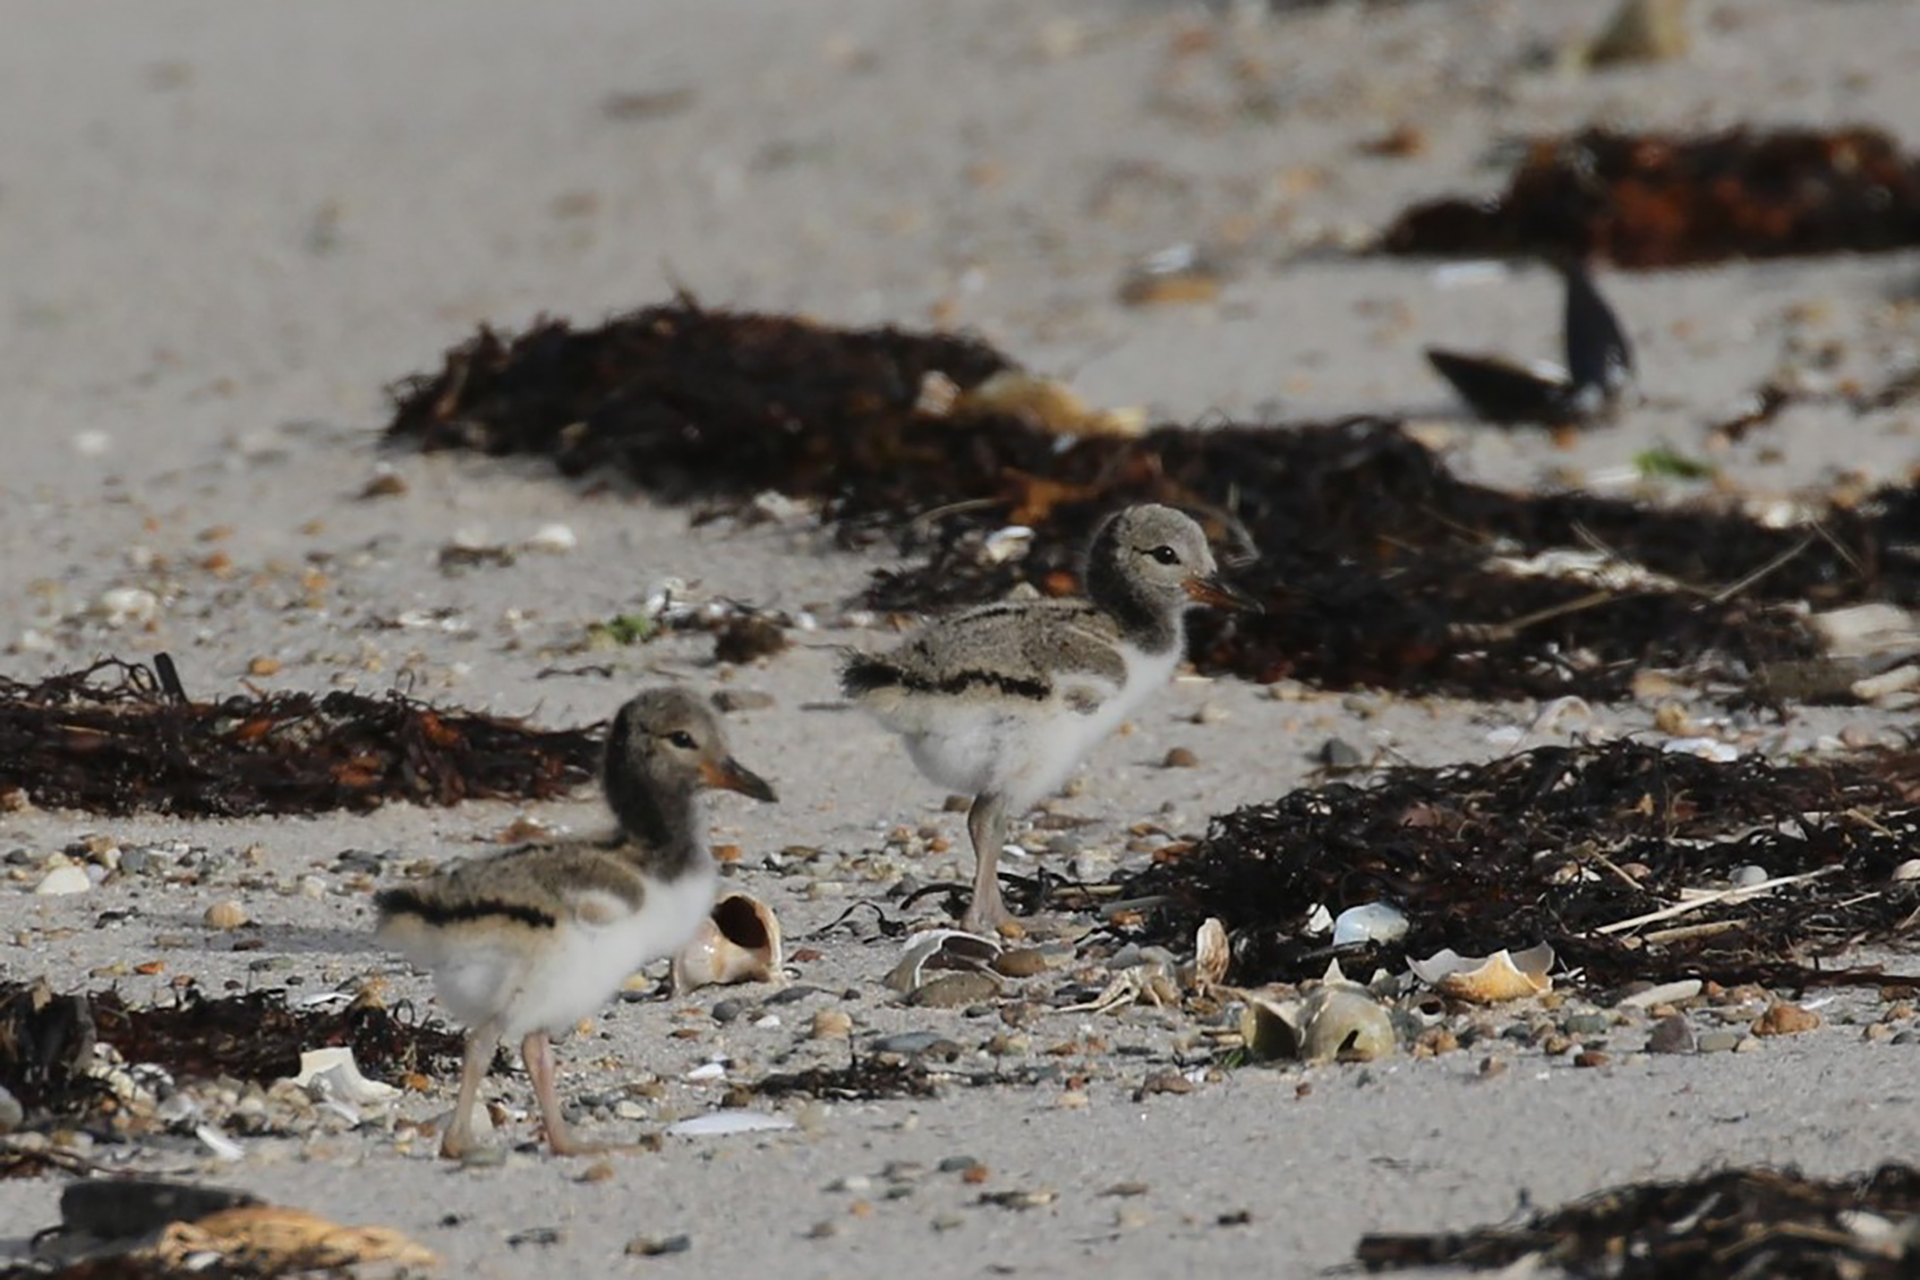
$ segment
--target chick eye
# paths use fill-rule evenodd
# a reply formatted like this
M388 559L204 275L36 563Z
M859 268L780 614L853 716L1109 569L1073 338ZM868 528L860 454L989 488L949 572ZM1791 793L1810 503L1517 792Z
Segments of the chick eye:
M1180 560L1178 553L1171 547L1166 545L1161 545L1151 550L1148 554L1160 564L1170 566L1178 564Z
M697 745L692 735L684 730L677 730L667 735L668 741L676 747L685 750L693 750Z

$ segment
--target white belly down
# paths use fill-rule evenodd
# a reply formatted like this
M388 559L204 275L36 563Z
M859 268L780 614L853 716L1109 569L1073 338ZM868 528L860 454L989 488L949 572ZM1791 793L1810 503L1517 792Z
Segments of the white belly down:
M632 973L648 962L673 954L690 941L711 909L715 894L715 876L710 867L664 884L653 881L639 912L609 913L610 900L599 895L553 927L536 932L517 930L491 945L468 937L434 957L415 958L435 971L436 990L449 1012L470 1028L497 1020L499 1033L510 1042L538 1029L559 1036L604 1006Z

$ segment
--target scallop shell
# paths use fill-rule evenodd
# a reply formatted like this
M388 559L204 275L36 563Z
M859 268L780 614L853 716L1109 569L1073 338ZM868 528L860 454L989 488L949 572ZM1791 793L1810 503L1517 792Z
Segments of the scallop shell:
M748 894L736 892L720 897L692 941L672 959L672 986L677 995L705 986L761 981L785 984L782 930L776 915L766 904Z
M1555 958L1551 946L1543 943L1516 954L1504 948L1484 958L1463 957L1447 948L1423 961L1409 962L1416 976L1446 995L1472 1003L1489 1004L1540 994L1551 988L1549 972Z

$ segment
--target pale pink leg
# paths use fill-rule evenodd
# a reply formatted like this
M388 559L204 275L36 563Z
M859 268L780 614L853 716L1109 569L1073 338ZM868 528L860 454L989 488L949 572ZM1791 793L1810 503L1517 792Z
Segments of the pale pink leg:
M1003 801L998 796L983 794L976 799L969 813L968 826L976 856L976 872L971 903L962 919L962 928L970 932L991 935L1013 918L1004 906L997 877L997 861L1006 830L1006 818Z
M545 1031L536 1031L526 1036L522 1043L523 1057L533 1085L551 1150L557 1155L581 1155L598 1153L605 1150L604 1146L575 1142L565 1124L556 1092L556 1068L549 1037Z
M473 1149L472 1116L478 1093L499 1038L497 1024L490 1022L472 1029L468 1036L460 1088L452 1119L443 1138L440 1153L443 1157L458 1159Z

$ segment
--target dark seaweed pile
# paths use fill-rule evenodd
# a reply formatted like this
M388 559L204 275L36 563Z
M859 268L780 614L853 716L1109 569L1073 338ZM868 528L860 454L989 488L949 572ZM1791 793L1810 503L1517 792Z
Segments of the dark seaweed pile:
M212 998L190 988L171 1003L134 1008L114 989L92 994L58 994L43 984L0 983L0 1077L30 1113L65 1115L88 1112L112 1098L104 1082L90 1073L95 1043L111 1044L129 1064L155 1064L179 1080L230 1078L267 1084L297 1074L302 1051L337 1045L352 1047L357 1064L373 1078L431 1069L461 1060L464 1044L460 1035L436 1024L410 1022L374 1002L356 1001L342 1008L299 1009L288 1005L283 991L269 990Z
M1622 134L1599 128L1531 142L1505 191L1493 201L1446 197L1407 209L1385 234L1383 245L1391 253L1475 256L1522 254L1598 256L1628 268L1665 268L1713 263L1733 258L1886 251L1920 244L1920 164L1883 131L1857 127L1827 131L1734 129L1710 135Z
M1687 1180L1635 1184L1601 1192L1561 1208L1533 1214L1523 1225L1482 1227L1462 1232L1364 1235L1357 1247L1356 1260L1369 1271L1431 1266L1504 1267L1536 1254L1544 1265L1572 1276L1627 1280L1714 1280L1721 1277L1767 1277L1788 1280L1892 1280L1920 1270L1920 1171L1907 1164L1888 1164L1869 1174L1829 1180L1808 1178L1791 1169L1742 1168L1708 1172Z
M1054 594L1075 590L1077 553L1100 515L1128 501L1158 500L1196 511L1225 549L1259 555L1234 575L1268 606L1262 617L1198 617L1193 652L1202 667L1264 681L1289 676L1334 687L1369 686L1494 698L1622 695L1637 666L1684 667L1739 698L1775 702L1769 668L1814 657L1818 643L1781 602L1827 607L1869 599L1920 602L1917 505L1903 492L1827 514L1820 538L1709 510L1661 511L1583 493L1520 496L1466 483L1392 421L1368 416L1315 424L1161 427L1140 437L1060 436L1011 413L935 414L916 408L921 380L936 370L964 390L1011 363L981 343L891 329L841 332L793 319L704 310L685 298L581 331L551 320L510 341L488 330L447 354L441 371L400 383L391 434L427 446L548 454L568 474L606 463L668 499L703 499L736 511L767 487L814 502L849 542L888 533L916 563L872 582L866 603L889 610L931 610L997 598L1020 581ZM1569 578L1519 577L1488 564L1490 555L1598 546L1678 580L1681 586L1602 590ZM1033 553L1002 563L980 553L985 534L1008 523L1034 527Z
M317 696L294 691L197 703L163 692L148 669L110 660L29 684L0 676L0 794L17 788L38 805L118 814L145 810L192 817L371 809L394 799L447 806L469 798L554 798L589 779L597 768L598 738L590 728L540 732L510 720L443 709L395 693L379 698L344 691Z
M1124 897L1167 897L1143 931L1170 946L1185 946L1206 916L1221 917L1233 942L1233 981L1248 984L1319 977L1332 954L1325 934L1307 935L1304 927L1316 904L1332 912L1383 899L1403 911L1411 926L1401 941L1341 955L1346 971L1364 974L1449 948L1468 956L1550 942L1562 964L1590 988L1685 978L1795 986L1827 982L1895 982L1864 971L1820 971L1816 962L1852 943L1890 938L1920 905L1920 882L1891 882L1891 873L1920 847L1920 800L1912 786L1914 752L1893 753L1857 764L1773 765L1756 755L1723 764L1630 741L1593 747L1543 748L1485 764L1390 770L1368 784L1314 787L1221 816L1190 852L1147 869L1126 886ZM1604 927L1681 902L1683 889L1725 888L1736 868L1757 865L1773 878L1820 870L1819 876L1743 900L1722 902L1638 928L1604 933ZM1689 926L1732 921L1721 930L1680 932Z

